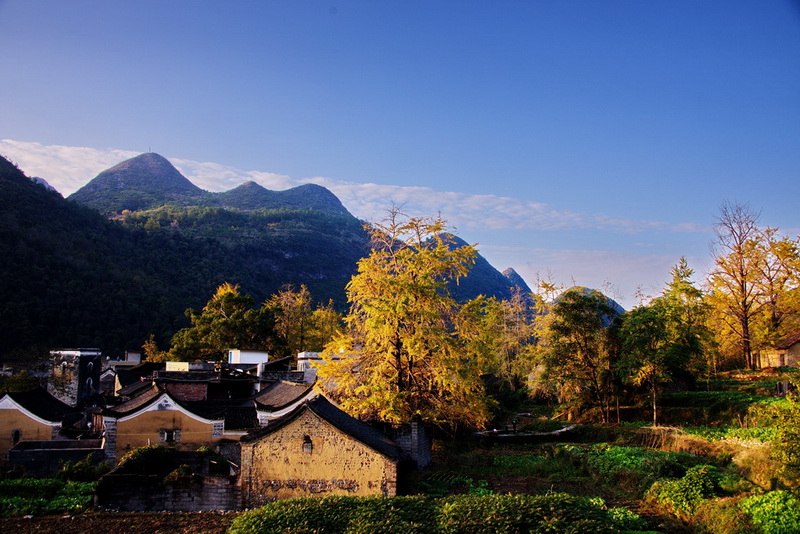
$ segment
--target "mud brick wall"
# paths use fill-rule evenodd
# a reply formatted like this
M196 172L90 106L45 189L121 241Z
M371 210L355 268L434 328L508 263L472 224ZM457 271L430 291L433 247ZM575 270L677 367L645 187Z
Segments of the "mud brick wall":
M242 443L242 462L241 469L243 505L247 508L258 506L273 500L302 496L339 494L354 495L374 495L395 496L397 491L397 463L337 429L309 410L292 422L255 442Z

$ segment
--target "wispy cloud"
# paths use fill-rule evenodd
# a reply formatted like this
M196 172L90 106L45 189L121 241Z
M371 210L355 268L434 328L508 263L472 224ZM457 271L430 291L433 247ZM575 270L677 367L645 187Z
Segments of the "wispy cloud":
M254 181L270 189L281 190L305 183L316 183L330 189L355 216L371 221L381 218L392 203L404 206L404 210L412 215L428 215L440 213L448 223L459 229L502 230L543 230L592 229L622 233L638 233L652 231L691 232L705 232L708 228L694 223L669 224L664 222L632 220L604 215L580 213L529 200L491 195L474 195L457 192L438 191L428 187L421 187L349 182L325 177L298 178L261 171L248 171L216 163L170 158L171 162L190 180L203 189L217 192L231 189L246 181ZM44 178L66 197L84 185L101 171L137 154L133 151L53 145L4 139L0 141L0 152L16 162L27 174Z
M63 195L67 196L84 185L101 171L138 154L136 152L113 149L100 150L95 148L55 145L44 145L39 143L19 141L8 139L0 139L0 154L14 162L29 176L37 176L43 178Z
M517 246L496 246L486 245L481 247L481 253L495 265L513 265L519 274L533 287L538 279L548 280L568 287L574 284L601 289L628 309L637 303L637 294L652 296L658 295L669 280L671 268L679 261L679 256L667 254L645 254L608 250L564 249ZM699 283L710 265L710 258L706 256L687 256L687 260L695 271L695 281Z

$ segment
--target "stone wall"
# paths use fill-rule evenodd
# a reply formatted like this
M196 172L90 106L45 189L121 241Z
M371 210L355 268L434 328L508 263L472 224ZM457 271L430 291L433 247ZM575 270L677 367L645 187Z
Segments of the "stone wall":
M147 475L124 475L110 474L101 478L96 490L95 505L100 509L134 512L161 511L171 511L190 512L236 510L240 508L241 495L236 476L193 475L169 480L159 476Z
M432 461L432 443L429 428L420 422L414 421L414 422L387 429L386 433L416 465L419 468L425 468L429 466Z

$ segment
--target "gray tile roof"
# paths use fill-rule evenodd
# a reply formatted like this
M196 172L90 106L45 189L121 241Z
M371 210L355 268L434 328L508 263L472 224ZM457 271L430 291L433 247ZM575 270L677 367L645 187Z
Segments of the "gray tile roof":
M75 413L79 411L54 397L42 387L38 387L34 389L24 392L5 393L18 404L38 417L51 422L62 422L66 416Z
M388 458L398 460L401 455L401 450L396 443L376 430L371 426L347 414L322 395L318 395L312 399L303 403L294 411L282 418L271 422L264 428L249 434L242 438L242 442L254 442L288 425L306 411L309 410L341 431Z
M278 410L292 404L305 395L312 389L313 385L284 381L278 381L256 394L254 399L258 407L271 411Z
M781 350L787 349L796 343L800 342L800 331L796 331L782 339L776 344L775 348Z

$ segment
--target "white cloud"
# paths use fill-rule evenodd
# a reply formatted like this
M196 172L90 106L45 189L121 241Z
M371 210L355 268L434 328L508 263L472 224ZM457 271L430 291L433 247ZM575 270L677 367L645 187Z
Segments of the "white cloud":
M513 265L516 271L532 286L538 278L547 279L549 273L555 282L567 287L574 284L599 289L616 300L627 310L638 304L637 293L652 296L657 295L669 280L671 268L678 263L679 257L666 254L640 254L607 250L557 249L548 248L481 246L480 251L494 266ZM707 256L690 256L686 259L695 271L696 282L701 280L711 261Z
M0 139L0 154L14 162L29 176L37 176L42 178L66 197L84 185L101 171L138 154L135 152L115 149L101 150L92 148L56 145L43 145L39 143L19 141L8 139Z
M323 177L302 179L261 171L248 171L215 163L172 158L171 162L190 180L201 188L216 192L228 190L248 181L254 181L269 189L282 190L311 181L329 188L355 216L371 221L381 218L392 204L404 206L404 210L412 215L428 215L440 213L448 223L458 229L503 230L540 230L591 229L627 233L637 233L656 230L678 232L705 232L708 228L692 223L671 224L654 221L641 221L598 215L583 214L528 200L491 195L473 195L456 192L441 192L428 187L355 183ZM133 151L52 145L4 139L0 141L0 152L14 161L29 175L42 177L65 196L80 188L101 171L137 154Z

